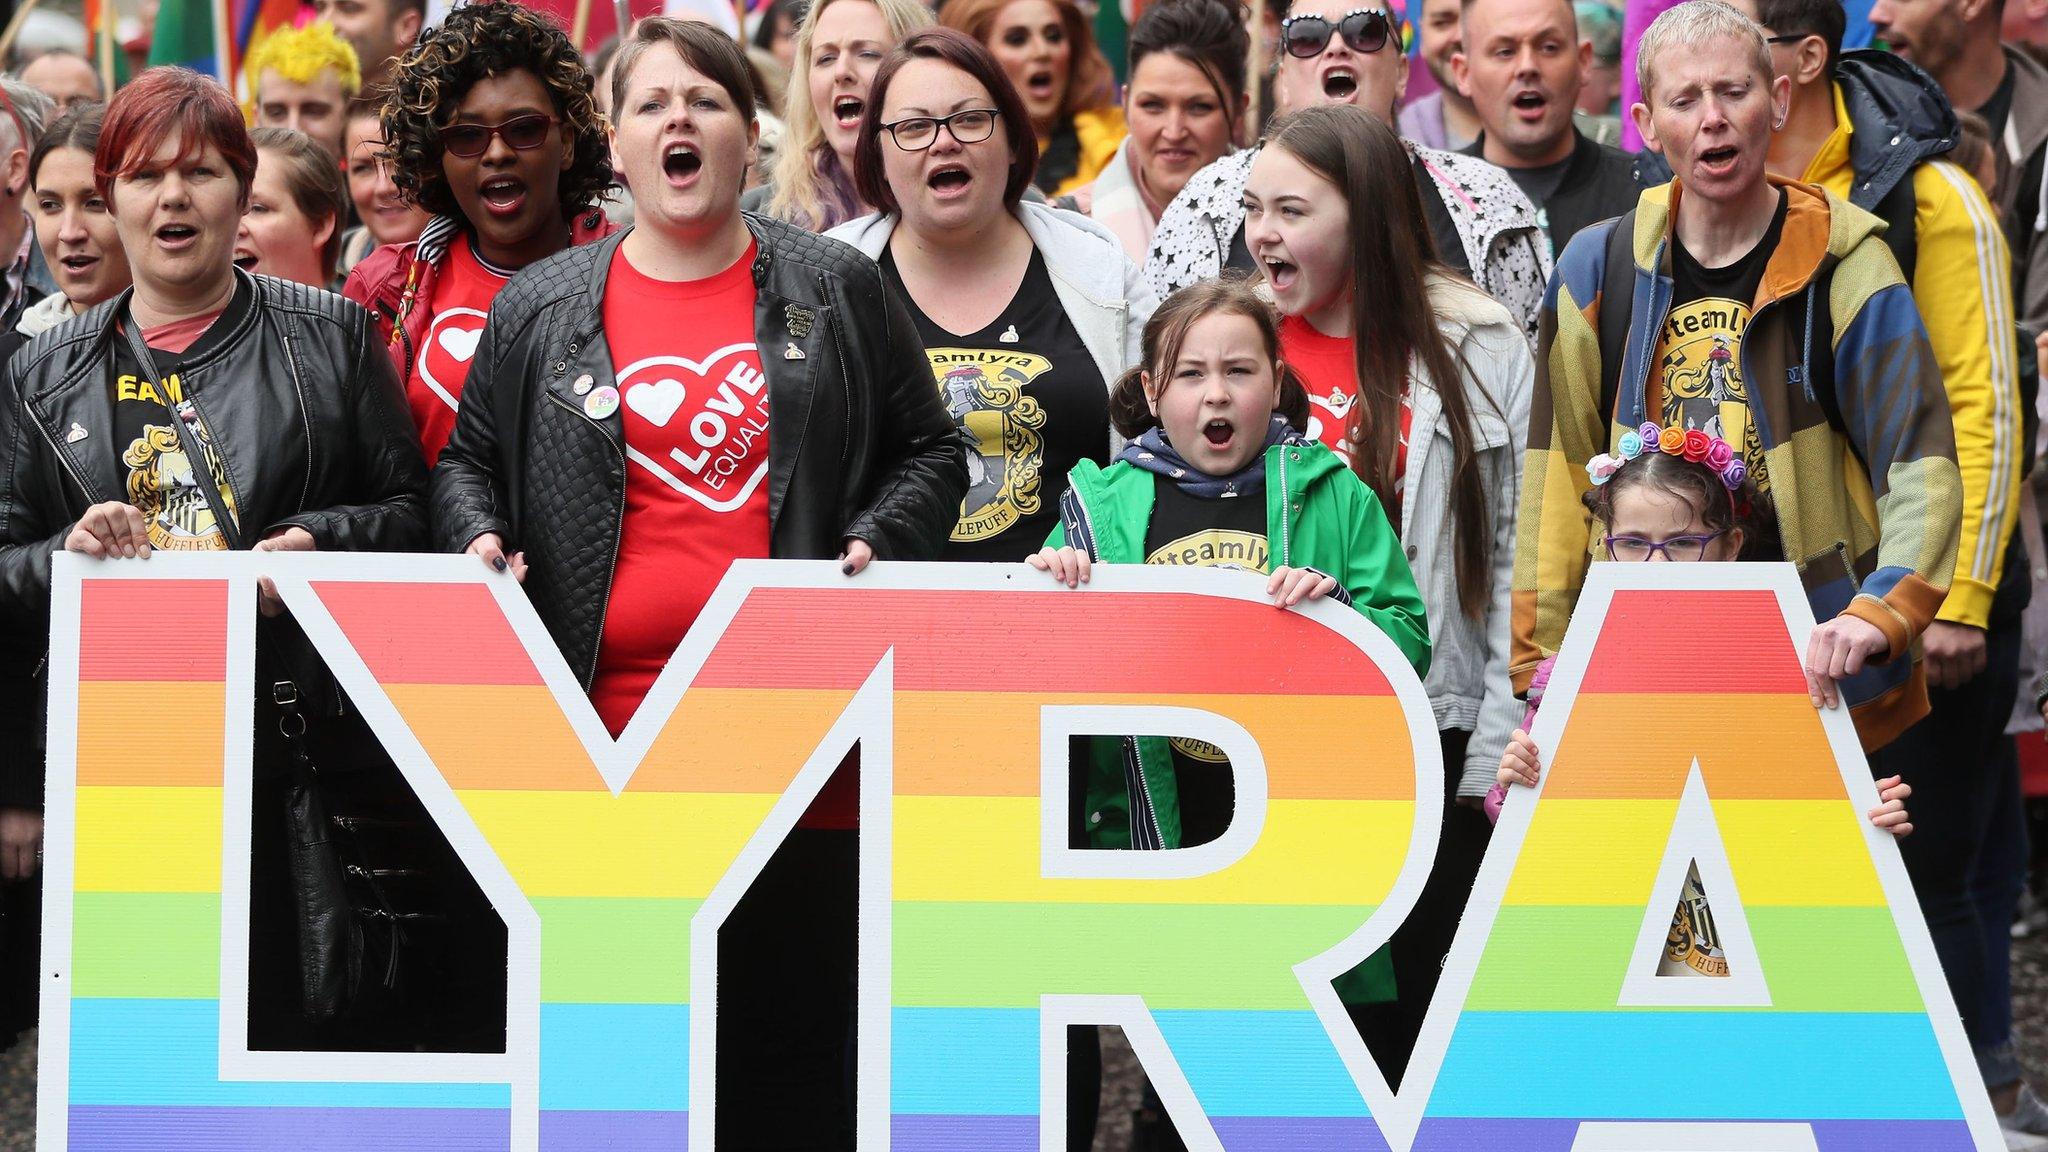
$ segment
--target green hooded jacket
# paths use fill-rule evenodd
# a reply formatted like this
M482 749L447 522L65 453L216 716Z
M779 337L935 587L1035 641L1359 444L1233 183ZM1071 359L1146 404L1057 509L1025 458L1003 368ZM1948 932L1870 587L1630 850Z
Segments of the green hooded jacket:
M1265 449L1268 544L1277 566L1312 568L1336 578L1339 588L1331 595L1364 615L1396 643L1420 676L1426 672L1431 650L1424 606L1394 531L1373 491L1324 445L1312 441L1278 444ZM1096 848L1175 848L1182 843L1177 784L1167 740L1157 735L1092 742L1086 807L1090 844ZM1098 563L1139 564L1145 561L1144 543L1154 507L1155 475L1123 461L1104 468L1085 460L1070 473L1068 491L1062 500L1062 523L1047 540L1048 547L1074 546ZM1392 999L1392 973L1381 954L1336 981L1340 994L1348 1004ZM1130 803L1134 787L1142 802Z

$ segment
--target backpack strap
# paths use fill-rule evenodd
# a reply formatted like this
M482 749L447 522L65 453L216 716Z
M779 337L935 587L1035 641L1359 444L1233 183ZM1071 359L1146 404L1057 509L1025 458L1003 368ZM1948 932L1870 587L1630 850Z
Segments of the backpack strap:
M1602 372L1599 413L1611 423L1615 417L1619 380L1624 361L1632 311L1634 275L1633 235L1637 211L1632 208L1615 221L1607 239L1598 318L1598 336Z
M1912 287L1917 255L1917 202L1913 177L1914 168L1902 176L1872 208L1872 212L1886 222L1887 227L1882 236L1884 243L1892 252L1908 287Z

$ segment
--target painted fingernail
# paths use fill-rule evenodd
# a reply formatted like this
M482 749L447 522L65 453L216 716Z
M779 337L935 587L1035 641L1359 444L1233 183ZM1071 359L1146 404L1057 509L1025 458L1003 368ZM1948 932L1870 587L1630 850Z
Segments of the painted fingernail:
M496 571L502 572L506 571L508 566L506 559L501 555L493 557L491 562L493 567Z
M848 561L842 565L842 573L847 576L851 576L855 574L855 568L852 562Z

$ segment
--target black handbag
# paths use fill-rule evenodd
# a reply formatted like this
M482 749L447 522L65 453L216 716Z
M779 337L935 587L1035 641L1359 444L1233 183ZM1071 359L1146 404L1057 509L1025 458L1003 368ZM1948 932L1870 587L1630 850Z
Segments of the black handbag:
M392 907L387 881L416 874L416 869L374 867L366 852L366 831L391 831L395 822L330 813L326 787L308 749L308 718L300 706L300 678L287 668L271 685L288 772L283 814L296 931L301 1013L308 1022L323 1023L366 1014L398 994L407 939L404 924L426 914L400 912ZM231 550L245 550L245 541L225 498L214 484L203 446L180 412L166 406L192 474ZM130 312L120 325L139 368L153 381L164 380ZM259 617L259 632L276 660L288 663L288 647L273 620ZM366 983L365 975L375 972L375 983Z

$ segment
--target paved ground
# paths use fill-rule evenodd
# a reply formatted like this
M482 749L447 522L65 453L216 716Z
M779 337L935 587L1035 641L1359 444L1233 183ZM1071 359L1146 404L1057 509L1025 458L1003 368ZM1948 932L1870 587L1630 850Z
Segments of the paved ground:
M2048 926L2015 944L2013 953L2016 1030L2025 1063L2037 1072L2048 1072ZM1105 1084L1101 1121L1095 1146L1096 1152L1124 1152L1130 1145L1131 1115L1138 1102L1137 1066L1119 1032L1106 1031L1104 1053ZM29 1152L33 1147L33 1118L34 1044L33 1035L0 1057L0 1152Z

